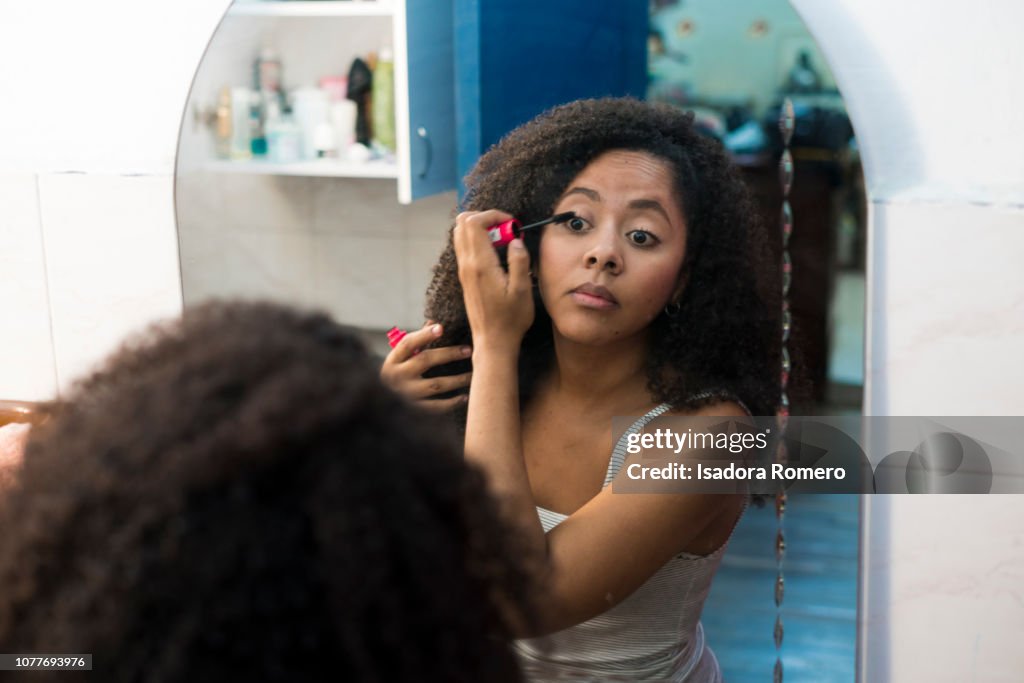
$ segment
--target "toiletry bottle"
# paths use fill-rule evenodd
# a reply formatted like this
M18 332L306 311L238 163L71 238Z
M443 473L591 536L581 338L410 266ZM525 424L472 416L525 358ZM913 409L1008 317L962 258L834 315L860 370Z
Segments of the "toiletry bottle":
M285 97L282 82L282 64L276 52L271 47L264 47L254 61L253 70L253 88L260 93L262 107L264 112L261 118L264 128L267 121L266 110L272 107L277 107L278 112L285 106Z
M316 158L320 159L329 158L337 158L337 147L335 131L332 125L326 121L317 125L313 133L313 139L316 152Z
M250 126L249 121L251 101L251 89L244 87L236 87L231 89L232 130L231 135L231 158L238 160L251 159L252 153L250 139Z
M226 86L220 90L216 112L216 121L215 136L216 140L215 153L218 159L229 159L231 155L232 118L231 105L232 101L230 88Z
M294 119L301 129L303 140L303 159L317 159L316 131L319 126L328 123L329 97L327 92L318 88L307 87L294 90L291 94Z
M250 146L251 152L254 157L261 157L266 155L267 150L267 146L265 134L265 110L263 93L257 90L252 92L249 112L250 136Z
M302 157L302 136L300 128L290 115L282 115L267 123L267 134L268 156L269 160L276 163L290 163L300 161Z
M374 140L389 151L394 152L396 143L395 134L394 87L394 66L392 53L389 48L383 48L380 53L373 76L372 92L373 126Z
M355 58L349 72L347 82L347 98L355 102L357 109L355 128L356 142L365 145L369 145L370 141L368 102L372 86L373 74L366 62L359 58Z
M260 91L280 94L282 90L281 79L281 62L272 48L264 47L255 62L254 86Z
M345 99L347 90L347 77L339 75L321 77L319 83L319 87L327 92L332 103L340 100Z
M329 118L335 132L335 141L338 157L343 159L348 158L349 150L356 141L355 131L357 114L357 105L353 100L344 99L332 103L329 112Z

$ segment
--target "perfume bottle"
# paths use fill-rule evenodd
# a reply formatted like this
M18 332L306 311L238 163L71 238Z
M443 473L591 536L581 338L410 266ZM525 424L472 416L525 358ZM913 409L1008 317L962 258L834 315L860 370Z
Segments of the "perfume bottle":
M231 95L230 88L225 86L221 89L216 110L215 141L215 153L218 159L230 159L232 128Z
M250 88L242 87L235 87L230 90L231 102L231 131L230 158L237 160L244 160L251 159L252 155L250 136L250 125L249 121L252 96Z

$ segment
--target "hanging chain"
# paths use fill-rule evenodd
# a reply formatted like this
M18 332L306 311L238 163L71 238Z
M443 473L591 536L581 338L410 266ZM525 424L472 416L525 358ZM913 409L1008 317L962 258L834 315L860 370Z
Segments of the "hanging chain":
M793 215L789 198L794 176L794 164L790 148L790 144L795 126L795 115L792 101L786 97L780 112L779 126L784 147L779 166L779 177L782 193L781 225L782 237L782 315L781 338L781 390L780 403L776 417L780 434L784 435L790 413L787 389L791 367L788 344L792 322L789 304L789 293L792 277L792 263L789 250L789 242L793 229ZM784 530L784 516L787 500L785 489L780 482L775 501L777 527L775 550L777 575L775 583L774 597L776 608L776 617L773 634L776 651L776 659L773 675L773 683L783 683L782 645L784 632L782 617L782 607L785 584L783 570L783 562L786 545ZM788 458L784 439L780 439L775 461L785 466Z

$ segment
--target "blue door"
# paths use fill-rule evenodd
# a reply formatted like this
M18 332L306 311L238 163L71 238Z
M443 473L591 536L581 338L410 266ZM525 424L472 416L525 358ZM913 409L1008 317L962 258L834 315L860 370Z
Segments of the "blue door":
M406 0L406 25L409 83L409 110L410 172L411 200L453 189L457 183L456 166L453 31L453 0Z
M646 85L646 45L649 18L647 0L454 0L455 108L457 155L456 170L462 192L461 179L481 154L510 130L552 106L577 99L605 96L644 96Z
M647 0L406 0L410 120L411 197L415 199L455 188L480 155L507 132L552 106L581 98L630 95L643 98L646 86L646 42L649 22Z

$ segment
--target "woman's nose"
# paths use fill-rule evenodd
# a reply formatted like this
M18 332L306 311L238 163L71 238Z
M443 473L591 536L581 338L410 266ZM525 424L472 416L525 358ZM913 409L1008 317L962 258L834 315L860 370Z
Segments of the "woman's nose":
M585 254L585 261L587 268L596 268L600 270L607 270L614 274L618 274L622 268L622 256L615 242L614 230L597 235L595 241L587 250Z

